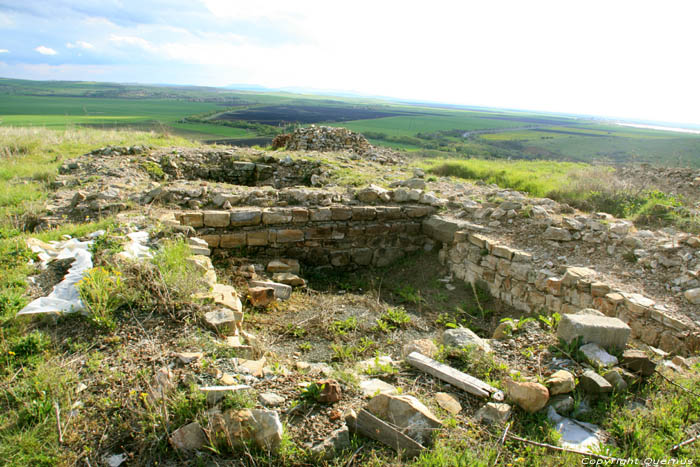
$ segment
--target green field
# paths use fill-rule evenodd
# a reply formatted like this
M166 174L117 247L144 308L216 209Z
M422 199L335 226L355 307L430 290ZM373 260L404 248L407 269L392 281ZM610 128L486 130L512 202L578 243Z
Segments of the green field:
M0 78L0 126L39 127L61 129L85 126L107 129L140 129L171 133L198 140L234 139L241 145L247 139L256 145L294 127L313 124L345 127L364 134L373 144L384 145L430 157L545 160L618 163L645 162L662 165L700 167L700 135L625 127L600 121L561 115L488 109L463 109L390 102L366 98L342 98L281 93L260 93L201 87L152 86L86 82L40 82Z

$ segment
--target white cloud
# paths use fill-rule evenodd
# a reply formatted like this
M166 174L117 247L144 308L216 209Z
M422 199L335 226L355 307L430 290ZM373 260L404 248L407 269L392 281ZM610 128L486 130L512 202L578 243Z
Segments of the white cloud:
M7 49L0 49L0 53L9 53L9 50Z
M66 47L69 48L80 48L88 50L93 49L95 49L95 46L88 42L79 40L72 43L70 42L66 43Z
M110 37L110 41L119 44L124 44L137 47L150 52L154 52L157 51L157 47L147 40L137 36L127 36L111 34Z
M43 55L48 55L52 56L58 54L58 52L51 48L41 45L37 47L34 50Z

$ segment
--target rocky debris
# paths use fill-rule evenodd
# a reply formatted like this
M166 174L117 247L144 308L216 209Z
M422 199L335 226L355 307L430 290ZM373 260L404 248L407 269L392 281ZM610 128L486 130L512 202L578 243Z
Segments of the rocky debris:
M561 228L549 226L543 234L543 238L547 240L560 241L567 242L572 240L572 236L568 230Z
M241 410L230 410L224 413L213 413L210 417L210 423L212 427L212 432L214 437L230 444L235 448L240 448L251 442L263 450L276 452L279 448L283 433L283 428L279 418L279 414L275 411L259 409L245 409Z
M700 305L700 288L692 288L694 289L689 289L684 292L684 297L691 303L695 305Z
M204 431L198 422L193 422L179 428L173 432L169 438L170 444L177 450L183 451L190 450L197 450L202 448L207 443L207 439Z
M394 386L379 379L375 378L371 379L364 380L359 383L360 389L365 397L372 397L382 393L387 394L398 394L398 390Z
M336 456L337 454L350 448L351 446L349 434L350 434L349 429L347 425L343 425L342 427L337 429L330 433L326 439L323 442L316 445L311 448L312 453L319 456L323 459L328 460Z
M268 407L276 407L280 406L285 403L285 398L277 394L269 392L263 392L258 395L258 400L263 406Z
M373 397L369 402L367 406L367 410L378 418L389 422L400 429L409 437L424 445L431 444L433 431L442 426L442 422L434 416L430 410L415 397L408 395L391 395L382 393Z
M489 424L503 424L509 419L512 412L510 404L502 403L488 402L477 411L475 418L478 422Z
M367 203L371 204L379 202L388 202L391 198L389 194L389 191L381 187L372 184L365 188L357 191L355 195L360 202Z
M316 384L322 388L320 393L317 399L318 402L331 404L340 401L342 397L342 390L340 384L335 380L330 379L326 379L317 382Z
M575 387L575 380L574 376L571 372L564 370L558 370L551 375L547 379L545 383L548 388L550 396L569 393L573 391Z
M457 415L462 409L461 405L456 395L442 392L435 393L435 398L438 405L449 413L453 415Z
M402 160L398 153L390 149L372 146L362 135L343 128L310 125L309 127L296 129L293 133L289 134L278 135L272 142L273 148L278 147L294 151L347 151L368 159L382 163L396 164Z
M524 410L531 413L537 412L545 406L549 399L549 393L546 387L541 384L533 382L520 382L509 379L505 379L505 392L516 404Z
M405 358L408 355L413 352L417 352L428 357L432 358L438 353L439 349L435 344L432 339L416 339L404 345L402 349L402 354Z
M493 332L492 339L501 340L509 338L513 333L516 328L517 320L511 321L505 321L500 323Z
M269 262L266 268L267 272L272 274L277 273L287 273L298 274L300 271L300 264L298 260L294 259L277 259Z
M462 349L467 347L474 346L483 351L488 353L492 351L491 347L487 341L481 338L468 328L457 328L455 329L449 329L444 331L442 337L442 342L445 347L451 348Z
M306 287L306 281L298 276L294 274L288 273L277 273L272 276L274 281L294 287Z
M187 240L190 250L193 255L197 255L210 256L211 252L208 243L204 240L200 238L196 237L191 237Z
M203 352L180 352L175 354L175 356L178 360L178 361L184 365L191 363L200 359L204 356Z
M238 371L258 377L262 377L264 374L264 370L267 360L264 356L258 360L236 359L236 366Z
M599 395L611 392L613 388L611 384L608 381L593 370L587 370L579 377L579 383L584 391L592 395Z
M589 343L580 347L579 349L589 363L598 369L612 367L618 364L618 359L614 356L609 354L597 344L593 343Z
M612 386L614 390L619 392L627 390L628 386L620 371L615 370L617 369L613 369L610 371L606 372L603 376Z
M232 310L224 308L221 308L217 310L208 312L204 314L204 321L218 333L222 335L234 334L238 334L239 330L239 324L242 320L242 313L238 315Z
M568 394L560 394L549 398L548 406L553 408L556 412L562 414L571 412L574 408L575 402L573 398Z
M252 280L249 284L250 287L256 287L271 288L273 289L275 298L279 300L288 300L291 296L292 292L292 288L290 285L284 284L277 282Z
M557 331L557 336L567 342L570 342L576 338L581 337L584 343L595 343L606 349L624 349L631 331L630 327L618 318L603 317L599 316L584 314L564 314L561 318Z
M251 305L255 307L263 307L267 306L275 301L275 289L271 287L250 287L248 290L248 299Z

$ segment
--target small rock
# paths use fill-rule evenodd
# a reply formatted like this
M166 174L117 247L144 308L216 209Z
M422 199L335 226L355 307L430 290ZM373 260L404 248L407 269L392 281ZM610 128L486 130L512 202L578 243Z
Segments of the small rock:
M537 412L547 404L549 397L549 393L546 387L541 384L533 382L519 382L509 379L505 379L506 394L520 407L524 410L531 413Z
M414 351L431 358L437 354L439 349L431 339L418 339L410 342L404 345L402 351L402 355L405 357Z
M252 375L259 378L263 376L264 372L264 368L266 363L266 358L262 357L261 359L257 360L251 360L239 359L237 363L238 370Z
M285 259L283 260L274 260L268 263L266 270L270 273L287 273L298 274L300 271L300 264L298 260L290 259Z
M359 385L362 392L365 397L371 397L375 396L380 393L393 394L397 394L398 392L394 386L379 379L369 379L367 380L361 381Z
M436 401L439 406L451 414L454 415L458 414L462 408L456 395L442 392L439 392L435 394Z
M488 424L502 424L506 422L510 416L512 410L510 405L505 403L501 403L489 402L480 408L475 415L476 421Z
M278 394L269 392L265 392L258 395L258 399L261 404L266 407L276 407L280 406L284 403L286 399Z
M287 300L291 297L292 291L292 287L289 285L276 282L268 281L250 281L250 287L269 287L274 290L275 298L282 300Z
M544 382L549 389L549 394L552 395L564 394L572 392L575 387L575 379L573 374L565 370L559 370L555 372Z
M545 231L542 237L547 240L562 241L571 241L572 237L569 231L565 229L549 226Z
M332 432L322 443L318 444L311 449L312 453L319 455L324 459L328 460L330 459L339 453L350 448L351 446L349 434L349 429L347 425L342 425L344 426Z
M339 383L337 381L330 379L319 381L316 384L322 387L322 389L317 401L323 403L333 403L337 402L341 399L342 395L342 390Z
M605 368L614 366L618 364L618 360L615 356L611 355L598 345L594 343L590 343L580 347L580 351L593 366L597 368Z
M588 393L594 395L602 394L612 392L613 388L611 384L608 381L593 370L586 370L579 379L580 386Z
M277 273L272 276L274 281L294 287L302 287L306 285L305 280L294 274L288 273Z
M621 367L622 366L635 373L639 373L644 376L649 376L653 374L656 368L656 364L642 351L639 350L629 349L623 352Z
M548 405L559 413L567 413L573 410L575 403L573 397L567 394L560 394L550 398Z
M207 443L207 439L203 429L197 422L193 422L179 428L173 432L169 439L170 444L177 450L183 451L190 450L197 450L202 448Z
M174 355L180 362L185 365L202 358L204 354L201 352L181 352Z
M414 397L409 395L391 395L382 393L372 398L367 405L367 410L379 418L391 423L400 429L408 436L424 445L430 444L434 430L443 424L437 419L427 407Z
M257 409L244 409L240 410L230 410L224 414L214 413L209 417L212 430L216 437L231 444L234 448L243 447L247 443L252 441L261 449L276 452L279 447L283 433L283 428L276 411Z
M205 313L204 318L205 322L219 333L225 335L231 333L237 333L239 329L239 324L242 320L242 313L238 314L232 310L223 308Z
M691 303L693 304L700 305L700 288L695 288L687 290L684 293L685 298Z
M681 356L677 355L672 358L672 363L684 369L689 370L691 366L685 358Z
M504 321L499 324L494 331L492 337L493 339L500 340L506 339L511 337L516 326L515 322L511 321Z
M248 289L248 299L252 306L257 307L264 307L275 301L275 290L270 287L252 287Z
M614 369L607 372L603 376L612 386L614 390L621 392L627 390L628 386L622 375Z
M153 402L159 401L171 391L175 386L173 373L166 367L162 367L155 373L150 386L149 393L149 399Z
M453 347L459 349L471 346L475 346L485 352L490 353L492 350L488 342L476 335L474 332L467 328L457 328L455 329L449 329L445 331L442 336L442 341L445 347Z

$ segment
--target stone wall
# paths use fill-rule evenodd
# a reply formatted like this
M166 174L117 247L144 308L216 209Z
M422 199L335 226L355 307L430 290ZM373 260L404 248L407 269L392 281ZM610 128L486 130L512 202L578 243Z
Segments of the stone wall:
M521 311L529 313L574 313L585 308L595 308L608 316L620 318L632 328L632 337L669 352L687 353L700 349L700 333L697 327L686 318L671 316L663 306L640 294L623 292L611 285L596 280L596 270L580 267L556 267L540 268L533 263L531 254L496 242L482 233L478 233L479 226L474 224L474 230L456 230L465 223L452 223L453 232L448 228L435 229L435 217L424 222L424 232L441 232L438 239L445 243L439 257L456 277L469 283L480 282L487 286L493 296Z
M423 205L385 205L381 206L363 205L333 205L326 207L245 208L228 210L191 211L180 213L177 217L182 225L190 226L214 249L244 249L249 256L277 258L282 257L296 258L311 266L328 266L348 268L363 266L385 266L407 253L423 248L425 242L433 242L422 232L421 221L435 211L434 207Z

